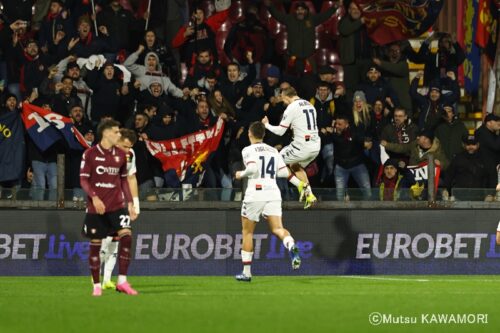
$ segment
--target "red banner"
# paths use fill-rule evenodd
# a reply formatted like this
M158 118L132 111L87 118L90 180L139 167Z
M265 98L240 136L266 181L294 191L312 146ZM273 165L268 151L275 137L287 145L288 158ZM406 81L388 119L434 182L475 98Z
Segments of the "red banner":
M365 20L365 25L369 36L371 40L380 45L384 45L393 42L407 39L418 36L427 31L435 22L443 5L443 1L433 0L354 0L358 5Z
M151 154L161 161L162 165L163 171L174 169L180 181L183 181L186 176L188 170L191 168L192 173L199 173L204 171L205 163L210 155L217 149L224 131L224 122L222 118L219 118L216 124L208 129L186 135L182 137L170 140L156 141L146 140L146 146Z

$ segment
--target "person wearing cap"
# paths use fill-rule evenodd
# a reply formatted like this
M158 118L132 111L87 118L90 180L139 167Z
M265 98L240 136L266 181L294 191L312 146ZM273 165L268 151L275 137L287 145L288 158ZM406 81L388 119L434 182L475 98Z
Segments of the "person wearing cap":
M236 111L237 127L239 128L244 127L244 139L248 137L247 132L250 124L256 121L259 121L265 116L264 107L267 101L266 101L263 90L263 81L260 79L255 79L252 83L248 88L245 96L242 101L240 106L236 105Z
M348 107L345 101L345 90L344 86L342 82L338 81L337 70L329 65L325 65L318 68L317 73L308 73L303 76L300 80L299 85L299 90L301 95L305 98L309 99L313 98L316 94L316 90L320 83L327 83L329 87L333 94L333 98L337 104L343 104L340 108Z
M302 1L298 1L295 8L295 12L291 14L287 14L279 10L272 4L270 0L264 0L264 4L275 19L286 26L287 30L287 48L286 61L289 67L297 74L302 75L307 68L308 63L314 72L316 68L314 61L311 56L315 53L315 28L329 19L335 13L336 9L334 6L323 12L315 14L311 14L307 5Z
M439 139L435 138L433 132L426 130L420 130L416 139L408 144L403 144L391 143L384 140L381 141L381 145L384 146L387 151L405 154L409 157L409 165L412 166L427 162L429 154L433 155L435 164L440 166L442 170L446 170L449 164L449 162L440 144Z
M363 91L365 94L367 103L371 105L374 103L377 98L381 98L391 105L391 107L399 106L399 100L395 92L386 80L385 78L382 78L382 74L380 69L377 65L371 64L367 70L365 80L358 85L357 90Z
M373 133L374 129L371 127L372 123L371 119L372 115L370 111L371 111L371 106L367 102L366 96L364 92L359 90L354 93L352 104L353 102L351 117L353 125L363 132L367 137L373 137Z
M378 189L379 187L378 195L379 201L396 201L412 199L417 199L421 194L424 187L416 182L412 173L407 169L405 164L394 159L389 159L384 162L382 172L376 182Z
M443 116L444 122L437 126L434 134L440 141L442 147L449 161L451 161L457 153L462 152L463 149L462 144L462 138L467 135L468 131L463 122L457 116L453 105L447 104L442 105L443 111Z
M418 122L418 128L434 131L439 124L443 121L443 111L442 104L453 105L458 102L460 95L460 89L454 73L450 72L447 73L449 80L451 89L450 93L444 94L441 88L441 83L437 81L433 81L428 85L429 91L426 97L421 95L418 90L419 81L423 74L423 71L419 71L411 83L410 88L410 96L417 107L420 111Z
M279 87L280 81L281 83L280 74L280 70L277 66L273 65L267 69L265 79L264 86L264 93L265 95L267 100L271 101L271 99L278 95Z
M409 65L405 56L403 56L403 52L401 42L396 42L389 45L387 49L387 53L385 58L372 58L373 63L379 67L390 86L395 93L399 101L399 105L410 112L409 116L412 117L412 105L411 98L409 94L410 87L409 78ZM407 47L412 48L409 44Z
M490 112L485 118L482 125L477 129L476 128L475 134L481 147L481 151L483 151L484 155L487 159L488 164L490 168L495 168L500 162L500 117Z
M347 14L342 17L338 24L338 30L340 35L339 40L339 52L340 62L343 67L344 73L344 82L347 92L348 98L350 99L356 88L363 79L366 72L366 67L370 60L371 54L371 44L370 40L367 36L365 25L365 20L359 7L353 0L345 4L347 8Z
M496 183L496 173L494 168L490 168L485 160L484 152L481 152L480 145L478 138L474 135L465 134L462 139L463 150L453 158L448 169L444 175L444 183L445 189L443 192L443 198L446 200L453 196L458 199L465 200L483 200L487 194L492 194ZM482 191L478 189L490 189L487 191Z

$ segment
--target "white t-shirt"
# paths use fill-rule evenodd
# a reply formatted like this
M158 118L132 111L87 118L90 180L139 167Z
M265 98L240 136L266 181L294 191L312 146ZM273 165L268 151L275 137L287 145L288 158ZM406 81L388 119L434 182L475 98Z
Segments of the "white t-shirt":
M137 170L136 167L136 163L135 152L132 150L134 149L130 149L128 153L126 154L127 162L127 176L131 176L136 174Z
M298 143L302 145L317 141L320 142L318 134L317 119L317 113L315 107L307 101L302 99L298 99L288 105L288 106L284 112L280 125L282 127L291 128L293 132L293 142Z
M281 194L276 182L277 175L279 170L286 167L282 157L276 149L264 143L258 143L245 147L242 152L243 160L245 167L254 162L257 167L258 172L252 176L249 176L247 189L246 190L244 200L245 202L266 201L281 200Z

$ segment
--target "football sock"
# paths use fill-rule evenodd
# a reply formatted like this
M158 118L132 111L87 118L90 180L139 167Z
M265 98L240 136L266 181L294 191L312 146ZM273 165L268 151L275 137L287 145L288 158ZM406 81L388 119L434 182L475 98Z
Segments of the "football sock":
M288 251L291 251L292 247L296 244L295 243L294 239L290 236L286 236L283 240L283 243L285 247Z
M106 282L111 280L112 273L116 263L117 259L118 245L118 241L112 241L107 244L106 254L107 254L104 264L103 282Z
M91 241L89 248L89 256L88 258L89 262L89 266L92 276L94 284L95 284L99 283L100 277L100 259L99 255L101 247L101 243L92 243Z
M291 183L298 188L301 182L296 176L292 175L292 176L288 178L289 182Z
M102 239L100 253L100 261L101 265L105 263L108 257L108 245L110 241L111 241L109 237Z
M125 235L121 237L119 241L120 245L119 250L119 275L122 276L126 276L127 274L128 268L130 261L130 251L132 243L132 239L130 235ZM119 282L120 284L120 280L119 278Z
M253 252L249 252L242 250L241 253L242 260L243 266L243 274L250 277L251 275L251 267Z

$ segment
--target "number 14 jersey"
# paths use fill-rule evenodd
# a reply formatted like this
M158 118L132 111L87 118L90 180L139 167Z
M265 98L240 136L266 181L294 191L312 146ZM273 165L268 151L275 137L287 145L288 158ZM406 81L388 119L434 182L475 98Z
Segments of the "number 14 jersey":
M247 202L266 201L281 200L281 194L276 182L278 171L286 167L282 157L276 149L264 143L258 143L245 147L242 152L243 160L246 167L253 163L256 165L257 172L248 177L248 184L245 193L244 201Z

